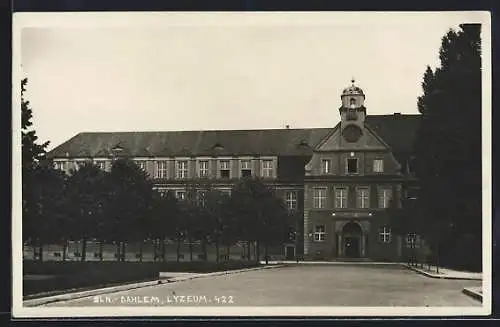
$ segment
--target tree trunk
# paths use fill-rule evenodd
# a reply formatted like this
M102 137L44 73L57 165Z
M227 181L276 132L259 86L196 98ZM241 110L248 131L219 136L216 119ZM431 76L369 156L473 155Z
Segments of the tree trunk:
M227 260L230 261L230 253L231 245L227 245L227 250L226 248L227 252L226 250L227 254Z
M257 241L256 244L256 260L259 264L260 260L260 241Z
M203 251L204 261L207 261L208 259L207 242L207 240L205 239L203 239L202 248L203 246Z
M162 262L165 262L166 260L166 248L165 241L167 240L163 239L162 242L161 246L161 250Z
M247 260L251 260L251 241L249 241L251 240L247 241Z
M103 241L100 241L99 244L99 258L102 263L103 260L103 245L104 245Z
M153 239L152 241L153 249L153 261L156 262L157 260L157 239Z
M139 249L139 262L142 262L143 260L143 250L144 240L142 240L144 239L140 240Z
M215 244L216 250L216 263L219 263L220 252L219 247L219 241L217 240Z
M38 245L39 249L39 261L42 262L43 262L43 244L40 240Z
M68 242L65 238L63 241L63 249L62 260L63 262L66 261L67 257L66 253L67 255Z
M269 262L268 258L269 260L268 255L268 245L266 241L265 245L265 249L264 247L265 253L265 262L267 266Z
M439 260L439 243L437 243L436 246L436 273L439 274L439 263L440 265Z
M121 243L122 242L118 241L115 243L117 244L116 253L116 257L117 261L120 261L121 257Z
M86 258L87 239L85 238L83 238L82 242L82 246L81 261L84 262Z
M122 241L122 246L121 261L124 262L125 260L126 249L126 245L125 240L123 243Z
M177 243L176 256L177 258L176 259L178 264L180 261L180 252L181 240L179 239L178 238Z
M193 261L193 249L191 236L188 240L189 244L190 257L190 261Z

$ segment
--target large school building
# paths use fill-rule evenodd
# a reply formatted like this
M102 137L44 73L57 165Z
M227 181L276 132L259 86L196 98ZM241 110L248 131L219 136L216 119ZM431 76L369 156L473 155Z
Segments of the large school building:
M228 130L148 132L81 132L48 153L57 168L68 172L83 162L91 160L104 170L109 170L113 159L120 155L130 157L149 174L159 192L172 191L181 199L185 196L187 183L200 178L209 178L217 188L229 193L236 180L244 176L257 176L273 186L289 208L297 213L298 241L283 245L281 255L290 259L300 254L304 259L325 260L356 258L395 260L404 255L405 248L415 240L410 236L395 236L386 218L388 205L400 205L403 197L411 195L416 182L412 170L412 143L420 116L396 113L385 115L368 115L364 105L365 93L353 82L343 90L339 109L340 121L337 125L323 128L296 129Z

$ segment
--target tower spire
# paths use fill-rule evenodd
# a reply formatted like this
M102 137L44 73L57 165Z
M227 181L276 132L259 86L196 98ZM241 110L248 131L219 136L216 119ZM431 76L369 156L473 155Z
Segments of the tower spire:
M355 80L355 79L353 76L351 79L352 86L354 86Z

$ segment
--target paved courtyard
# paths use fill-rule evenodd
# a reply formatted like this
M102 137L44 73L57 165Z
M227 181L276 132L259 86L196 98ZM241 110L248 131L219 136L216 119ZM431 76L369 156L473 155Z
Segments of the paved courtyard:
M150 306L159 305L197 305L272 306L457 306L481 306L481 303L463 294L461 290L465 287L481 287L481 281L469 281L436 279L423 276L399 266L391 265L293 265L288 267L258 270L235 274L200 278L186 281L165 284L104 295L48 304L45 306L82 306L145 305ZM95 303L98 298L101 303Z

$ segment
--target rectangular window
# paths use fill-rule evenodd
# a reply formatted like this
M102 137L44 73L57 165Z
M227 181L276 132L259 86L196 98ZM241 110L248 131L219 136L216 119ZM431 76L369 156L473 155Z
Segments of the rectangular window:
M136 160L135 162L138 167L142 170L145 171L146 169L146 161L144 160Z
M158 190L158 194L159 193L161 197L165 197L167 193L167 191L165 190Z
M101 160L97 160L99 161L95 161L95 166L102 170L105 170L105 161Z
M408 233L406 237L406 247L409 248L420 248L420 236L415 233Z
M250 177L252 174L251 164L251 160L242 160L240 161L241 177Z
M316 241L325 241L326 238L325 225L317 225L315 226L314 239Z
M289 210L293 210L297 209L297 192L295 191L287 191L285 197L286 195L286 203L287 207Z
M166 161L158 161L156 162L157 166L157 178L167 178L167 174L168 162Z
M185 200L186 196L186 192L181 190L177 190L175 194L177 199L181 200Z
M388 208L390 204L390 202L392 198L392 189L388 188L381 188L379 191L379 208Z
M204 207L205 207L207 199L207 193L204 191L198 191L197 195L198 201L199 206Z
M59 170L65 170L65 162L59 161L55 161L54 164L54 169Z
M347 188L335 188L335 207L338 208L347 208Z
M220 162L219 160L219 165L220 177L225 179L229 179L230 177L230 161L228 160L221 160Z
M331 170L331 160L329 159L323 159L321 165L321 170L322 174L329 174Z
M199 177L202 178L208 177L208 175L209 167L208 169L209 164L208 160L200 160L199 163Z
M369 188L367 187L360 187L358 188L357 189L357 207L360 208L369 208Z
M177 178L187 178L188 176L188 161L186 160L182 160L184 161L178 161L177 164Z
M350 174L354 174L358 173L358 159L356 158L348 158L347 161L347 173Z
M263 178L264 177L272 177L273 175L273 169L272 164L273 166L273 161L271 160L263 160L262 165Z
M382 243L390 243L391 241L391 229L388 227L381 227L379 230L379 241Z
M316 208L324 208L326 203L326 189L323 188L313 189L313 207Z
M381 159L375 159L373 162L373 172L380 173L384 171L384 164L383 166L384 161Z
M225 197L230 197L231 195L231 190L220 190L222 196Z

